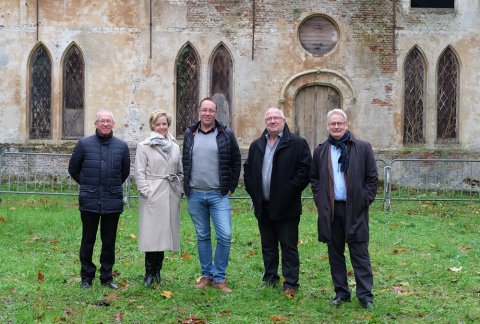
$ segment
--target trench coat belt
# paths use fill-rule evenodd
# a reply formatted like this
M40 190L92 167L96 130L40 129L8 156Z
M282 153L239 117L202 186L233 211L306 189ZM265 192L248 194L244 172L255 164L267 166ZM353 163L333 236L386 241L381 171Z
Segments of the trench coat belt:
M167 175L149 175L145 178L148 180L160 179L164 179L168 180L171 187L175 192L178 192L178 187L180 187L173 184L178 181L179 185L181 181L179 177L175 174L169 174Z

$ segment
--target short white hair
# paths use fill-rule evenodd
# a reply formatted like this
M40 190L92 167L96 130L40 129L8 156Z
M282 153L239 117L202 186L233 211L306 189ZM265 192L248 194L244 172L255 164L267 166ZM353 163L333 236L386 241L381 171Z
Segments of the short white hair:
M267 109L265 113L265 118L267 117L267 113L272 112L279 112L280 115L284 120L285 118L283 111L275 107L271 107Z
M336 108L329 111L328 110L327 117L327 122L328 122L331 116L334 115L341 115L344 119L346 123L347 121L347 117L346 113L343 110Z

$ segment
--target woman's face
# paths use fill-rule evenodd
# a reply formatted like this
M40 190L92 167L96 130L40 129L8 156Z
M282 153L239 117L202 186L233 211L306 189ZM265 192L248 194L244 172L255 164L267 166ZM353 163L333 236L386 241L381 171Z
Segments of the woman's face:
M156 119L154 124L153 127L153 131L158 133L166 137L166 134L167 136L169 126L167 121L167 117L165 116L161 116Z

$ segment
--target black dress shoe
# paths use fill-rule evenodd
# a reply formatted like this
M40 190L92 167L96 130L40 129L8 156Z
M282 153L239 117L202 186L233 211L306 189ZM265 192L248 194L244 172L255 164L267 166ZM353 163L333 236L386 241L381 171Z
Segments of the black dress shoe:
M360 301L361 306L365 309L373 309L374 306L373 303L374 302L361 300Z
M102 286L107 286L107 287L115 290L119 288L119 285L112 280L110 281L104 282L103 281Z
M337 296L333 298L330 303L331 306L336 306L336 307L340 306L343 302L349 302L352 300L349 298L345 298Z
M91 287L92 282L87 280L82 280L81 284L81 288L83 289L87 289Z
M147 287L153 284L154 278L152 274L146 274L144 278L144 286Z
M156 283L160 285L161 283L162 285L161 277L160 273L156 273L155 275L155 279Z

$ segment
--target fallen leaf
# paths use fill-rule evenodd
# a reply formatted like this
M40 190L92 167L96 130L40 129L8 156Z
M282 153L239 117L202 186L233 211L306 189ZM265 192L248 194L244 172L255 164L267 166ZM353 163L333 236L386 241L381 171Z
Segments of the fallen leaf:
M347 276L350 277L354 276L353 275L353 271L351 270L347 272Z
M284 321L288 320L288 318L284 316L278 315L277 316L273 316L272 315L271 320L275 322Z
M257 255L256 254L258 253L254 250L249 251L247 252L247 256Z
M450 267L449 270L453 272L458 272L462 270L462 267Z
M161 297L162 296L165 298L169 299L173 297L173 293L170 291L164 291L161 293Z
M404 248L400 248L398 249L394 249L392 252L392 254L397 254L402 253L407 251L409 249Z
M393 225L392 223L391 228L395 228L400 226L400 224L396 223L394 224Z
M59 241L55 239L51 239L53 240L49 240L49 243L54 244L54 243L58 243Z
M131 240L136 240L136 236L134 234L130 234L129 237Z
M224 311L220 311L219 315L224 316L230 316L234 313L230 310L222 310Z
M123 312L119 312L119 313L114 314L114 318L116 322L121 322L123 318Z
M118 270L114 270L112 273L112 276L115 278L119 277L121 275L119 271Z
M119 295L116 293L112 293L108 295L107 295L105 299L105 300L107 303L111 303L114 299L117 299Z
M59 248L57 246L53 246L52 245L51 250L57 251Z
M182 324L203 324L207 323L207 321L203 319L198 319L193 315L189 315L191 316L187 319L183 319L177 318L178 322Z
M120 286L125 287L127 286L128 282L124 279L125 280L121 280L119 283Z
M182 256L182 260L184 261L188 261L190 258L189 254L186 252L184 252Z
M44 277L43 273L39 272L38 271L37 277L38 281L42 283L44 281Z
M2 216L0 216L0 222L4 222L7 220Z
M63 310L65 314L69 315L74 313L74 312L73 308L69 307L68 307Z
M41 239L39 238L41 237L36 236L32 236L34 237L30 238L31 239L24 242L26 243L33 243Z
M470 248L466 246L463 245L459 247L460 250L464 252L467 252Z
M297 246L299 246L304 243L303 242L302 240L298 240L297 242Z

